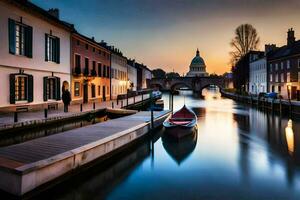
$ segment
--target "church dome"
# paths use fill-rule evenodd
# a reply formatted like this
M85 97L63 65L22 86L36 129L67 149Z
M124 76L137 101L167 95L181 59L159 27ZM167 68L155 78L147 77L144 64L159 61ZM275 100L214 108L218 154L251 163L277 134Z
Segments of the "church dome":
M193 59L191 63L191 65L205 65L203 58L201 57L200 56L199 50L197 49L196 55Z

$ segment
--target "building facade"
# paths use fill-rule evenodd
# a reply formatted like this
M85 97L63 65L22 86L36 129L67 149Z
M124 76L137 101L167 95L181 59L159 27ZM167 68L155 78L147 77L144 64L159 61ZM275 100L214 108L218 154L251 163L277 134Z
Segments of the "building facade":
M132 91L137 91L137 70L135 66L135 60L132 60L128 59L127 62L128 73L129 85L129 89Z
M208 73L206 71L206 67L205 63L203 59L200 55L200 53L198 49L197 48L196 54L197 55L193 58L189 67L189 71L186 76L189 77L204 77L208 76Z
M137 90L141 90L149 88L148 87L148 83L152 78L152 72L148 67L143 64L142 64L135 62L135 66L137 71Z
M287 45L281 47L268 53L268 66L269 70L268 71L269 91L277 93L286 99L300 99L300 44L300 40L296 41L295 38L293 29L289 29L287 33Z
M262 57L264 58L260 58L250 63L249 72L249 93L252 94L257 95L260 93L266 93L267 91L267 61L266 57Z
M1 26L0 37L1 44L0 53L0 78L1 82L0 111L9 110L14 111L19 108L23 107L27 109L42 108L52 102L61 102L61 98L62 90L69 89L70 79L70 39L73 26L59 19L59 11L56 9L52 9L47 12L28 1L23 1L17 0L15 1L0 1L0 28Z
M111 57L110 52L106 48L102 47L100 43L96 42L94 38L89 38L76 32L75 31L72 35L71 43L72 47L71 66L72 64L72 97L73 103L85 103L98 101L105 101L110 99L110 61Z
M127 89L129 88L128 74L127 63L127 58L123 56L122 52L121 52L117 49L110 47L111 53L111 97L112 99L116 99L118 95L125 94L127 93Z

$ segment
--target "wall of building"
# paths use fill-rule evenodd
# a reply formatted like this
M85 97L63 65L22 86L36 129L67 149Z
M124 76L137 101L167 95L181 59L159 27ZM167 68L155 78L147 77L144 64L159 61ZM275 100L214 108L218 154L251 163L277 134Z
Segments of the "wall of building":
M128 69L128 77L131 83L133 83L133 87L132 90L135 91L137 90L137 69L134 67L130 65L127 65Z
M256 95L262 92L267 92L267 65L266 58L261 58L263 59L260 59L250 63L249 71L250 69L249 76L249 93L253 94L257 94Z
M129 85L127 79L128 79L127 70L127 59L124 57L112 53L111 58L111 67L113 71L112 70L111 85L112 99L116 99L118 95L127 93L127 88L129 88ZM121 74L121 72L125 74L125 77L122 78L120 74Z
M0 105L0 109L10 108L13 109L17 105L10 104L9 97L10 93L9 86L9 74L18 73L20 69L24 70L24 73L33 75L33 102L29 103L21 103L21 104L31 105L44 104L43 95L43 77L53 75L60 78L61 80L60 84L62 85L64 80L70 83L70 32L54 23L42 19L28 12L26 12L12 5L0 1L0 28L1 26L0 37L1 44L0 53L0 72L1 86ZM19 22L21 17L23 23L32 27L33 29L32 54L32 58L10 54L9 52L8 23L9 18ZM45 34L50 32L51 30L53 35L60 38L60 63L48 62L45 61Z
M104 67L106 67L106 73L110 74L111 67L110 66L110 52L96 43L97 42L90 41L83 37L77 34L72 34L72 54L71 58L72 72L72 99L73 103L79 103L83 102L84 90L84 85L87 84L88 96L88 101L104 101L103 94L103 87L105 87L105 100L110 100L110 80L109 76L107 77L104 73ZM75 56L79 54L80 58L81 74L75 74ZM84 75L85 65L85 58L88 58L89 62L89 76ZM79 95L76 95L75 90L75 83L77 82L80 84ZM97 75L93 76L91 75L91 71L93 68L93 60L96 64L95 70ZM95 91L95 97L92 97L92 85L95 85L96 90ZM98 64L101 64L101 76L99 73ZM107 72L107 66L110 69ZM86 49L86 45L88 45L88 49Z

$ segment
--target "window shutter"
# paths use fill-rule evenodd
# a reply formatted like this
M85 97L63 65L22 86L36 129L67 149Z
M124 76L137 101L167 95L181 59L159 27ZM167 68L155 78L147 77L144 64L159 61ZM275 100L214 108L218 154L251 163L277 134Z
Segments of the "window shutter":
M47 83L48 77L43 77L43 100L46 101L48 100L47 91Z
M26 27L25 32L25 55L30 58L32 58L32 33L33 35L32 31L32 27L31 26L27 26L29 27Z
M15 74L11 74L9 75L10 77L10 104L15 104Z
M32 75L28 75L28 102L33 102L33 94L34 96L33 87L33 76Z
M47 43L48 39L48 34L45 34L45 61L48 61L49 60L47 51L48 47L48 41Z
M60 38L56 38L56 52L55 50L56 54L56 63L58 63L59 65L60 61Z
M60 89L61 91L60 84L60 78L58 77L56 77L56 100L61 100Z
M8 19L9 26L8 30L9 29L8 31L9 35L9 53L14 54L15 54L16 46L15 47L16 43L16 39L15 26L15 21L11 19Z

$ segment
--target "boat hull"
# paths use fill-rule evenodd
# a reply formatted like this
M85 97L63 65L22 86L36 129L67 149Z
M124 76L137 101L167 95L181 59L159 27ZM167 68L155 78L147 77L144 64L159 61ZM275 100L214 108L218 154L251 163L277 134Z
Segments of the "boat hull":
M197 132L197 125L196 125L192 127L179 126L165 127L165 134L174 138L179 139L180 139L193 134L196 132Z

